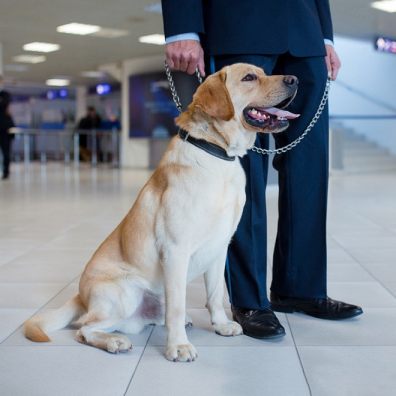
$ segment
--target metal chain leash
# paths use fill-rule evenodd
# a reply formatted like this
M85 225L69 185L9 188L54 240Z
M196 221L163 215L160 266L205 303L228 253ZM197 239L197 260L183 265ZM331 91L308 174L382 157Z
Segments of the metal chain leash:
M313 128L319 119L324 110L328 100L331 81L328 77L325 87L323 95L317 110L311 121L303 133L297 138L292 142L282 147L275 149L265 149L254 146L252 147L252 151L263 155L278 154L282 154L287 152L291 150L299 144ZM171 92L173 100L177 108L180 113L182 112L182 106L174 84L173 78L169 66L165 60L165 70ZM198 80L201 85L202 81L202 77L197 67L195 72L197 76Z

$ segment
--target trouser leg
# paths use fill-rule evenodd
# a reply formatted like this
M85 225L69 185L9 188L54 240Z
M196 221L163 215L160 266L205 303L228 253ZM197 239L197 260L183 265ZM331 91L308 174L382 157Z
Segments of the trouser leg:
M283 296L306 298L318 298L326 296L326 223L328 180L328 112L327 107L315 126L298 146L285 154L275 156L273 163L279 174L279 216L273 263L273 278L271 290ZM291 74L299 77L299 89L295 99L287 110L301 114L300 118L291 122L289 128L286 132L274 136L278 147L288 144L301 134L309 123L316 111L323 94L327 77L327 72L324 58L297 58L287 55L280 59L273 74Z

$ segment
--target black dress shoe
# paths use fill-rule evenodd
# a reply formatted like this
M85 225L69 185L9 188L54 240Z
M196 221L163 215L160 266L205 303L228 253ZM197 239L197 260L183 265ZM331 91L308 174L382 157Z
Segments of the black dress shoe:
M283 297L271 292L271 306L274 311L288 313L301 312L314 317L322 319L337 320L351 318L359 315L363 313L363 311L361 307L334 300L328 297L319 299L306 299Z
M233 319L242 326L244 334L251 337L261 339L268 339L281 337L285 335L285 330L278 320L274 313L271 309L255 310L240 308L232 306Z

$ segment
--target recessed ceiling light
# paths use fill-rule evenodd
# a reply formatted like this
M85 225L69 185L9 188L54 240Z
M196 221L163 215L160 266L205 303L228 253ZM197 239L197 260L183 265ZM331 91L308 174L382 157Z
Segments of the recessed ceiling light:
M63 25L57 27L57 31L61 33L73 34L80 35L89 35L98 32L101 28L100 26L77 23L71 23Z
M4 68L5 71L16 72L24 72L28 70L28 68L26 65L16 64L7 64L9 65L5 65Z
M392 13L396 12L396 0L384 0L382 1L376 1L372 3L371 2L371 7L387 12Z
M101 71L96 71L92 70L94 71L85 71L81 73L81 76L89 78L104 78L106 75L107 74Z
M49 79L46 81L46 85L51 86L59 86L57 87L67 86L70 84L70 80L66 79L54 78L53 79Z
M106 28L99 28L101 29L97 31L92 34L94 36L108 38L116 38L126 36L127 36L131 33L127 30L114 29Z
M23 48L26 51L42 52L47 53L56 51L60 49L60 45L51 43L39 42L32 42L24 45Z
M24 55L20 55L13 57L13 60L16 62L27 63L34 64L44 62L46 61L46 57L42 55L30 55L26 54Z
M152 35L147 35L139 37L139 42L143 43L160 45L164 45L165 43L165 38L163 34L150 34Z

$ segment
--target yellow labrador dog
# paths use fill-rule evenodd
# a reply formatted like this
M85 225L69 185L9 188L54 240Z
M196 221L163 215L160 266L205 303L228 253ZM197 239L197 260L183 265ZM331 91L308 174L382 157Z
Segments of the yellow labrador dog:
M113 331L128 333L140 332L146 324L166 324L168 335L165 356L172 361L194 361L198 353L187 337L185 328L186 308L186 284L203 273L207 292L207 305L215 332L223 336L235 336L243 333L241 326L227 318L223 305L223 278L227 248L240 219L245 200L245 175L238 158L244 155L253 146L257 132L279 132L288 128L288 120L298 116L283 109L296 95L298 80L293 76L266 76L262 69L246 64L233 64L210 76L199 86L188 109L177 118L176 122L182 132L172 140L160 164L139 194L131 210L116 228L98 248L88 263L80 279L79 294L57 310L38 314L27 321L24 328L26 337L37 342L50 341L46 333L65 327L75 320L79 329L76 335L77 340L113 353L128 351L132 347L129 338Z

